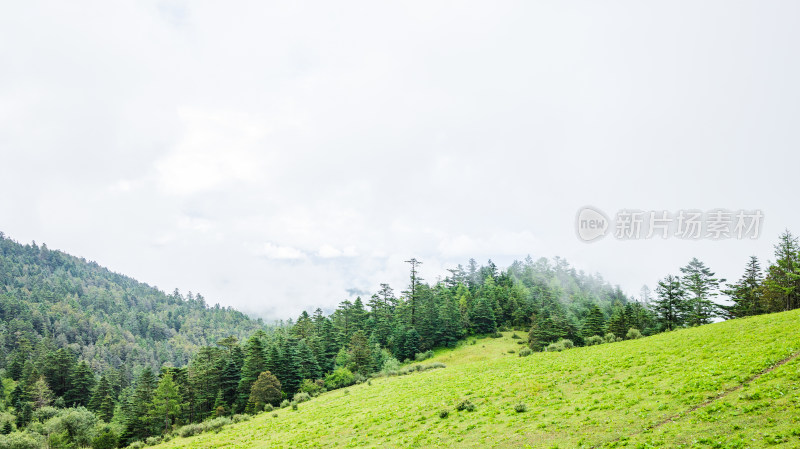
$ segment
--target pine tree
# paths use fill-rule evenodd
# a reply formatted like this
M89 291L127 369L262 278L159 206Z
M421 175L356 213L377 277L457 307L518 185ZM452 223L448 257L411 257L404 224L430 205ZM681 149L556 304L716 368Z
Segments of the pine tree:
M178 389L173 380L172 372L165 372L162 376L153 394L152 407L149 414L155 424L160 421L164 423L163 432L164 434L168 433L171 424L175 418L180 412L181 402L181 398L178 392Z
M419 351L419 345L420 337L415 328L410 328L405 334L403 345L403 357L413 360L415 356Z
M681 281L686 292L691 295L688 299L689 308L687 318L687 324L694 326L710 323L714 317L718 316L716 304L711 300L717 293L720 282L724 282L724 279L721 280L714 277L715 274L703 263L696 258L694 258L684 267L680 269L683 274Z
M583 336L588 337L597 335L602 336L604 335L605 323L605 318L601 309L596 304L592 304L589 314L583 328Z
M496 332L496 324L494 311L488 299L482 297L478 298L470 315L470 320L476 333L491 333Z
M349 369L354 372L358 372L364 375L369 374L372 365L371 352L367 337L363 331L358 331L352 336L348 350L349 354L349 360L353 366Z
M249 399L251 386L257 380L259 375L267 369L263 345L260 338L255 335L248 340L245 358L238 387L238 400L236 406L237 411L243 411Z
M11 362L8 368L8 374L10 378L16 381L20 380L22 376L25 358L22 350L18 350L14 356L12 357Z
M768 268L766 278L763 282L763 302L769 312L787 311L800 307L800 257L798 239L787 230L780 236L779 241L775 246L775 253L776 261Z
M441 324L437 330L437 342L443 346L450 347L454 347L455 345L462 336L461 319L460 312L457 301L449 291L445 290L440 293L442 300L438 310L438 317Z
M64 397L66 404L73 407L86 405L91 396L95 381L94 375L86 363L82 360L75 368L72 373L69 381L70 387Z
M277 378L280 380L283 389L290 397L297 392L303 379L302 374L302 370L297 347L298 343L296 338L290 337L285 340L280 353L281 355L280 372L282 376Z
M751 256L744 273L741 279L736 283L732 284L728 284L728 289L723 292L735 303L731 305L720 306L725 313L725 318L736 318L761 314L766 312L762 299L762 288L763 276L759 262L756 256Z
M31 401L34 403L34 407L37 409L51 404L53 399L53 394L43 376L40 376L39 378L32 386L29 393Z
M110 394L107 394L103 399L100 405L98 412L98 417L107 423L111 421L114 415L115 404L114 400Z
M305 340L300 340L297 351L301 372L301 379L307 379L314 380L322 377L322 373L321 371L315 355Z
M157 383L156 378L150 368L146 367L141 373L136 384L135 390L128 406L125 421L125 428L120 438L121 443L125 445L137 440L142 440L151 434L151 422L149 417L149 413L152 405L153 396Z
M75 357L69 349L61 348L54 353L50 353L46 358L47 362L44 368L44 374L50 387L55 395L60 398L66 396L71 386L70 375L75 371L76 365ZM65 402L70 403L65 397Z
M238 388L241 377L241 369L233 359L228 359L220 377L220 387L218 392L218 396L221 400L226 409L230 409L236 401L238 392ZM214 409L219 405L215 399L215 401Z
M653 303L653 309L663 329L672 330L685 324L685 317L690 307L686 300L686 294L679 279L672 275L668 275L663 280L659 281L656 289L656 293L658 297Z
M313 335L314 325L309 314L305 311L303 311L298 318L295 324L292 328L292 335L300 339L309 339Z
M624 310L621 306L615 306L611 316L608 321L607 326L607 332L613 333L617 337L622 337L624 338L630 326L627 320L625 315Z
M96 412L100 410L102 404L106 396L109 396L113 394L112 390L105 375L102 375L100 379L96 388L88 404L89 409Z

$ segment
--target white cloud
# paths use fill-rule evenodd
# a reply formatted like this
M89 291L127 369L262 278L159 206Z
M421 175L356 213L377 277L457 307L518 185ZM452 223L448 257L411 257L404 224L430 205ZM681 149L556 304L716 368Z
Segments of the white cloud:
M292 260L303 259L307 256L303 252L295 248L288 246L277 245L269 242L264 245L259 253L264 256L270 259L275 259Z
M420 257L425 278L432 281L446 268L474 256L478 261L559 255L634 292L697 255L724 277L737 279L749 253L769 257L776 234L800 221L800 212L783 192L793 192L800 156L796 123L800 73L797 54L799 2L768 2L756 9L743 2L695 2L689 15L684 2L590 5L579 10L561 2L458 2L439 7L421 3L241 2L234 7L218 2L97 2L88 16L82 8L43 8L36 2L9 2L0 19L0 186L1 231L22 241L36 240L109 265L118 271L163 288L202 291L209 299L275 318L295 317L299 307L335 305L351 289L370 290L387 281L400 291L408 281L406 259ZM766 212L763 239L705 245L689 242L619 242L609 238L590 246L578 241L572 225L577 208L589 204L611 213L622 208L759 208Z
M318 256L322 258L328 258L351 257L356 257L358 254L354 246L346 246L341 250L336 248L328 244L326 244L321 247L317 253Z
M200 193L221 188L229 183L238 181L248 183L252 183L265 176L266 151L264 145L264 138L270 129L257 117L242 113L181 107L178 112L184 131L180 141L170 152L156 162L159 186L167 193L183 195Z

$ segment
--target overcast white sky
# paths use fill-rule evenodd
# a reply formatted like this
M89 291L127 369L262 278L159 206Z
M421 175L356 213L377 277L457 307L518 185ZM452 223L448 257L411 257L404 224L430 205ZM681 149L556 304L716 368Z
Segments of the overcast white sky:
M423 259L422 275L431 281L471 257L505 266L515 258L561 255L579 269L599 273L632 295L697 256L724 277L739 278L749 254L770 258L776 237L785 227L800 233L797 178L800 111L800 2L728 1L441 2L206 2L202 1L82 2L6 2L0 15L0 230L18 241L42 243L87 258L168 291L176 287L269 319L294 317L303 309L334 305L356 291L375 292L382 281L402 291L407 278L406 258ZM591 204L611 214L620 209L762 209L765 218L762 238L753 241L603 240L589 244L577 240L574 222L577 210Z

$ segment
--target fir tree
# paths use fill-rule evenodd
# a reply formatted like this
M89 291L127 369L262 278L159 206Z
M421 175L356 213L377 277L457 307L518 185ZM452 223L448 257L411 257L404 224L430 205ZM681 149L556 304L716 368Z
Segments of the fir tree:
M496 331L495 313L488 299L482 297L477 299L477 300L470 316L470 320L476 333L491 333Z
M167 372L162 375L157 387L153 394L152 407L149 413L154 423L163 422L163 434L168 433L171 424L180 411L182 401L177 387L174 382L172 373Z
M588 337L596 335L603 336L605 327L605 318L600 308L595 303L591 307L589 314L583 328L583 336Z
M72 406L85 406L91 397L92 391L95 381L94 375L86 363L82 361L75 367L69 379L70 387L64 398L67 405Z
M686 294L679 279L672 275L668 275L663 280L659 281L656 289L656 293L658 297L653 303L653 309L663 329L672 330L685 324L685 317L689 309L686 299Z
M245 358L238 387L238 399L236 407L238 411L242 411L246 405L250 395L250 390L253 383L257 380L259 375L267 369L263 345L260 338L254 335L248 341L245 353Z
M691 295L688 299L689 310L687 316L687 323L691 326L706 324L710 323L713 318L717 316L717 306L711 299L717 295L717 291L720 283L726 281L715 278L715 274L702 262L694 258L684 267L680 269L683 274L681 281L686 292Z

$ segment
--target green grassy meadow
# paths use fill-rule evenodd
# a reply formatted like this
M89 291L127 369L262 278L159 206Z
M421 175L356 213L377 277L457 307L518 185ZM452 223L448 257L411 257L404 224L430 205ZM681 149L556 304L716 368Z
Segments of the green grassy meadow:
M423 362L442 361L448 367L396 377L380 378L342 390L331 391L302 404L296 412L289 408L259 414L248 421L224 427L221 431L174 439L157 447L168 448L340 448L478 447L482 448L665 447L800 447L800 359L794 359L755 379L759 374L800 351L800 310L741 319L666 333L642 339L519 357L516 352L523 347L506 332L502 338L487 338L449 350L439 350L434 358ZM467 398L478 407L475 411L456 411L456 404ZM518 403L525 403L527 412L514 411ZM439 417L442 410L450 411L446 418Z

